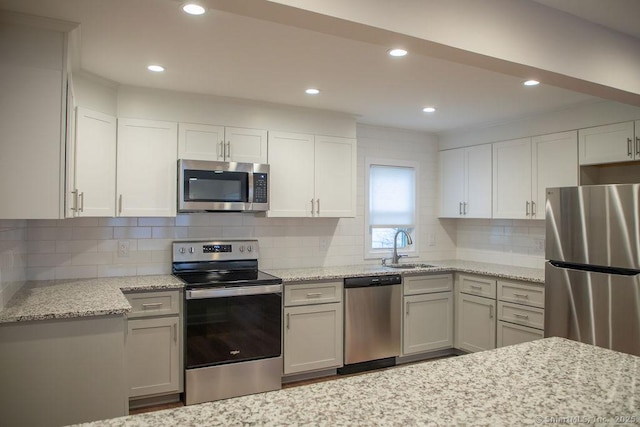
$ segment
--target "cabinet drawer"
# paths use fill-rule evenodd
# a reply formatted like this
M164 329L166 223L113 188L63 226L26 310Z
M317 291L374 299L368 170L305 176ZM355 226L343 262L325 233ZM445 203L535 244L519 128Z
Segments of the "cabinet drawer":
M543 338L544 334L542 330L532 328L500 321L499 320L497 327L497 347L501 347L523 343Z
M544 286L540 285L503 281L499 280L497 283L498 289L498 300L517 303L542 308L544 308Z
M491 298L496 298L496 280L479 276L462 275L459 275L459 286L460 292L481 296Z
M284 288L284 306L290 306L342 302L343 281L336 281L334 282L313 283L295 284L286 284Z
M427 275L405 276L403 277L404 285L404 295L410 295L428 293L452 291L453 285L452 274L443 274L441 275Z
M179 314L182 300L180 291L155 291L135 293L126 293L125 296L133 308L128 318L133 318L174 314Z
M508 303L498 302L498 318L501 320L535 328L540 329L544 329L544 310L539 308L530 307L516 304Z

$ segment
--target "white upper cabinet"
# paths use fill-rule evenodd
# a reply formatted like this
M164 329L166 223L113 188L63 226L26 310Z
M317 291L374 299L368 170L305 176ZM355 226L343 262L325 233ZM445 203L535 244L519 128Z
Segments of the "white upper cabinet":
M441 179L440 194L440 217L467 218L491 218L491 182L492 148L490 144L471 147L444 151L440 151L440 175Z
M531 204L531 137L516 140L493 143L493 218L499 218L526 219L530 218Z
M74 178L67 196L70 213L74 216L115 217L116 152L116 118L105 114L78 107L76 113L75 130L75 143L67 146L69 157L73 162L66 165L74 171L68 175Z
M578 169L577 136L577 131L565 132L541 136L532 138L532 198L531 219L545 219L546 189L554 187L577 186L579 173Z
M183 159L242 162L253 163L267 163L267 130L239 128L187 123L179 123L178 158Z
M574 131L543 136L493 143L493 218L524 219L545 219L544 207L547 187L574 186L578 184L577 135Z
M610 163L640 160L640 138L634 138L634 122L620 123L583 129L579 130L579 161L580 165L584 165ZM638 133L638 127L636 124L636 133Z
M318 136L306 134L279 132L269 132L270 193L270 205L269 216L292 217L355 217L355 195L356 139Z
M30 25L11 23L9 18L0 24L3 41L0 46L0 128L2 133L0 147L0 194L2 198L0 205L0 219L56 219L63 216L64 182L64 144L65 136L67 79L65 51L66 38L64 33Z
M157 217L176 216L177 146L177 123L171 122L134 119L118 119L117 168L117 188L118 200L117 215L139 217L152 216Z

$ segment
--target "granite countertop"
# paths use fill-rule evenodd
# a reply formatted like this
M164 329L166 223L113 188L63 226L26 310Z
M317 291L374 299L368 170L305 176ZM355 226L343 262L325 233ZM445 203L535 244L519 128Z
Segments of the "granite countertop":
M359 265L328 267L293 269L280 269L268 270L267 272L281 278L286 282L341 279L347 277L357 277L371 275L409 274L424 273L453 272L459 272L488 275L507 279L528 281L538 283L544 283L544 269L529 268L479 262L452 260L444 261L408 261L409 264L420 263L435 265L431 267L420 267L409 269L400 269L371 264L372 265Z
M126 292L183 288L183 282L171 275L158 275L154 276L134 276L88 279L79 279L27 282L0 313L0 323L122 314L130 312L131 307L122 292ZM317 268L270 270L269 273L282 278L285 283L316 280L329 280L378 274L406 274L452 272L461 272L490 275L510 279L544 283L544 270L465 261L437 261L429 263L437 266L408 269L396 269L379 265L359 265Z
M132 307L128 302L123 292L154 290L183 289L183 283L178 279L170 275L157 275L153 276L135 276L89 279L42 281L27 282L9 302L5 309L0 312L0 323L40 320L123 314L130 312Z
M640 357L634 356L560 338L547 338L499 349L398 367L387 370L214 402L89 423L84 426L235 426L258 425L274 426L287 425L394 425L530 425L561 424L638 425L640 421L640 402L637 385L640 381Z

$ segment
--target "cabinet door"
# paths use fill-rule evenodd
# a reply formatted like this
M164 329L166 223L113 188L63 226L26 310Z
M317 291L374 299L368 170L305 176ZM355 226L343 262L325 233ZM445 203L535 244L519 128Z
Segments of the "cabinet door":
M531 199L531 142L530 137L516 140L502 142L493 144L493 218L524 219L530 219Z
M186 123L180 123L178 129L178 158L183 159L197 160L224 161L224 149L225 131L224 127L220 126Z
M270 209L267 213L268 216L281 217L309 217L313 215L312 207L314 196L314 135L279 132L269 132L269 141L268 162L270 166Z
M126 345L127 363L127 369L129 381L129 397L137 397L163 393L179 392L179 378L181 374L179 359L180 326L178 316L165 317L128 321L128 332Z
M288 374L342 366L343 356L343 335L342 304L338 303L291 307L285 307L284 312L285 317L284 332L284 374Z
M536 329L519 325L509 323L501 321L498 321L497 330L497 348L501 347L523 343L543 338L544 336L543 330Z
M465 151L465 193L463 211L465 218L491 218L492 214L492 146L488 144L468 148Z
M474 352L492 349L496 347L496 301L491 299L460 293L458 295L458 303L456 309L456 348L470 352Z
M225 127L225 139L227 143L225 152L227 161L254 163L267 163L267 130Z
M454 218L461 217L463 212L463 204L465 200L464 188L465 180L465 149L456 149L439 152L440 181L440 217L445 217Z
M634 133L634 122L625 122L621 123L582 129L578 131L579 144L579 161L580 165L611 163L634 160L634 152L636 151L633 143Z
M546 189L553 187L578 186L577 131L570 131L561 133L536 137L532 138L532 198L531 217L535 219L545 219Z
M325 217L355 217L356 191L356 139L321 136L315 136L315 215Z
M75 167L75 201L73 205L77 216L96 217L115 217L116 149L116 118L105 114L78 107L76 120Z
M403 354L409 354L447 348L451 348L453 344L453 301L452 292L437 293L409 296L404 298Z
M177 124L172 122L131 119L118 119L117 168L118 216L124 216L143 217L148 216L176 216L177 144Z

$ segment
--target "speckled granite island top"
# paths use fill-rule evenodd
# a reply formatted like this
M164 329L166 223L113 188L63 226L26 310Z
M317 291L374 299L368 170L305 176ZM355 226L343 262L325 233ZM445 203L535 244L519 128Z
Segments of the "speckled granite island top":
M290 425L347 426L355 425L380 426L420 426L479 425L502 426L558 424L635 425L640 424L640 358L560 338L549 338L494 350L400 367L393 369L232 399L85 424L92 426L239 426L255 425L276 426Z
M180 280L170 275L158 275L154 276L135 276L89 279L43 281L27 282L9 302L8 306L0 312L0 323L95 316L127 313L132 309L122 292L135 291L172 289L180 289L184 286Z
M354 277L384 274L406 274L452 272L461 272L475 274L489 275L507 279L528 281L538 283L544 283L544 269L539 269L469 261L450 260L446 261L418 261L416 262L434 265L433 267L421 267L409 269L399 269L376 265L359 265L293 269L273 269L266 272L282 278L284 282L290 282L320 280L332 280L347 277Z

